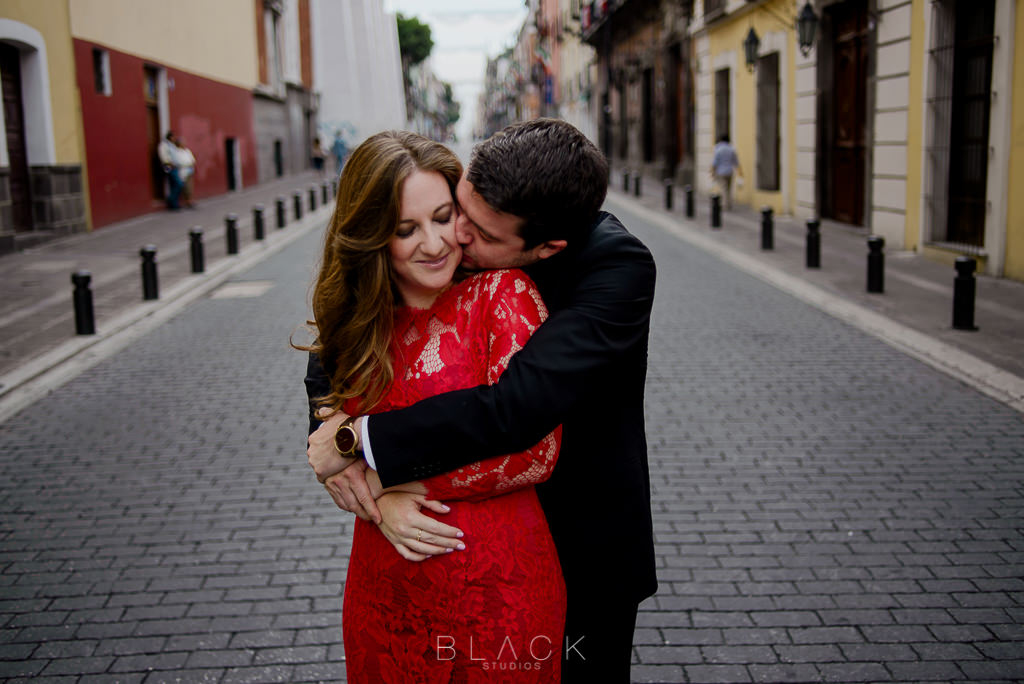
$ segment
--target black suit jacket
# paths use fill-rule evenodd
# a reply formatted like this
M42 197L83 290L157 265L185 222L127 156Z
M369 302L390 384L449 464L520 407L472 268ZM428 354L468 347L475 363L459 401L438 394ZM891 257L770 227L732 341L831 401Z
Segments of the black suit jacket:
M560 424L564 425L561 453L550 479L536 487L558 550L570 597L607 592L641 601L657 588L643 407L650 317L655 287L655 266L648 249L613 216L603 211L586 235L555 256L527 267L551 313L494 385L455 391L422 400L411 407L374 415L369 421L369 439L382 483L387 486L433 476L482 459L527 449ZM326 395L328 383L313 354L305 383L311 397Z

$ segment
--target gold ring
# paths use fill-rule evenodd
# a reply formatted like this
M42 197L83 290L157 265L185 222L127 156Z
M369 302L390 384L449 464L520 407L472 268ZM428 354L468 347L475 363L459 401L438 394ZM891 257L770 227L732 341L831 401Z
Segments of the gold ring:
M417 535L417 541L420 542L421 542L421 535L422 531L420 530L418 530Z

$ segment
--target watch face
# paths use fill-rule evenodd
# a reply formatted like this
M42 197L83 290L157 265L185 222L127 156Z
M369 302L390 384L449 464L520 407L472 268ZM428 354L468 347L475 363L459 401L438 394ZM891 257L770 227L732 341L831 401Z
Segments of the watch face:
M344 426L336 432L335 439L335 444L338 451L344 454L349 454L354 451L356 440L356 435L354 429L349 426Z

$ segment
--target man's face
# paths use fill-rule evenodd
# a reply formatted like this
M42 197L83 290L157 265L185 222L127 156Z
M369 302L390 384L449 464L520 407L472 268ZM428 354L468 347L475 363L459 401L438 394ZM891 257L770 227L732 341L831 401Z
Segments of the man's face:
M544 258L537 252L538 248L524 250L525 243L519 232L522 221L519 217L499 211L491 207L475 190L464 174L456 187L456 195L460 209L456 222L456 236L463 249L461 266L464 270L476 271L489 269L523 267Z

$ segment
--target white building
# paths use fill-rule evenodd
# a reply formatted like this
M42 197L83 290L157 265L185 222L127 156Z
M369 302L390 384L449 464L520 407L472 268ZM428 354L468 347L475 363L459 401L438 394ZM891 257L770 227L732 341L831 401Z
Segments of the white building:
M396 19L394 15L383 11L383 0L311 0L311 21L313 36L314 89L319 92L319 135L324 148L329 150L337 130L341 131L349 150L374 133L389 129L405 128L405 106Z

